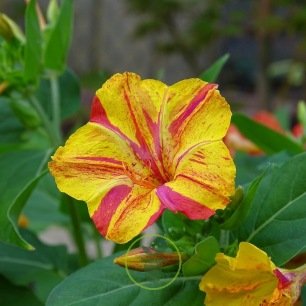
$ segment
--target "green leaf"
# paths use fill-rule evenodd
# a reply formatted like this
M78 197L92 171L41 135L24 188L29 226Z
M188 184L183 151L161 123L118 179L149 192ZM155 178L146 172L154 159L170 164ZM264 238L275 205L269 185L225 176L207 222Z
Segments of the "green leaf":
M56 186L53 179L49 173L48 173L38 182L37 186L29 198L23 211L23 214L28 218L29 222L28 228L33 231L38 232L42 230L47 228L51 224L70 224L70 218L65 214L60 211L60 195Z
M15 117L13 112L10 107L9 100L4 98L0 98L0 152L7 151L16 148L20 146L20 136L23 131L23 127L19 120Z
M263 177L257 189L253 200L251 204L251 208L245 221L239 228L237 232L240 241L248 241L261 248L269 254L277 266L281 266L301 252L306 245L305 239L306 233L306 212L305 208L306 194L306 152L295 156L281 166L276 167Z
M124 268L119 267L112 263L113 257L97 261L69 276L52 291L48 298L46 306L57 306L80 305L84 306L101 305L105 306L122 305L163 305L168 306L172 305L181 306L189 305L192 300L192 306L203 305L204 295L198 288L201 277L186 277L180 276L170 285L163 290L156 290L154 291L141 288L131 281ZM150 287L156 287L164 285L173 279L174 273L165 273L161 272L157 275L151 272L139 272L133 271L133 276L137 282L144 286Z
M54 286L64 279L65 276L68 269L68 256L66 248L62 246L50 247L44 245L30 234L28 232L25 237L35 246L35 251L28 251L15 246L0 243L0 274L6 277L12 283L19 286L26 286L31 288L36 296L40 301L45 302L48 295Z
M46 134L44 130L40 127L33 129L24 130L24 123L21 123L21 119L16 117L14 112L12 109L11 101L6 98L0 98L0 153L14 150L33 149L42 149L49 148L50 144ZM26 120L30 120L29 116ZM34 125L32 121L32 127Z
M306 288L305 284L302 288L301 294L302 302L302 306L305 306L306 304Z
M166 209L162 216L162 223L164 231L170 238L176 240L180 238L186 233L186 229L185 222L184 223L185 218L182 214L178 213L176 214Z
M200 78L205 81L208 82L215 82L217 79L224 65L225 65L229 58L229 54L227 53L221 57L216 61L207 69L203 72L201 73Z
M182 267L183 274L186 276L203 275L215 262L215 256L220 250L218 241L212 236L211 236L198 243L195 247L195 254L184 263Z
M40 302L30 290L30 289L20 286L16 286L12 284L6 279L5 278L0 276L0 305L4 305L10 306L8 305L17 306L23 306L27 305L36 306L43 306L43 303Z
M49 38L46 44L46 48L44 56L44 61L46 68L59 72L64 71L66 64L66 60L71 41L73 26L73 4L72 0L64 0L61 6L59 15L56 23L50 34Z
M33 129L41 125L41 120L39 116L35 110L30 104L28 101L24 100L21 96L17 95L13 95L10 100L10 105L15 115L26 128Z
M237 113L232 116L232 123L235 124L241 133L255 144L261 149L268 154L276 153L282 151L286 151L297 154L304 152L303 147L293 140L288 137L273 130L253 120L242 114Z
M276 154L271 155L267 156L268 155L258 156L252 156L246 153L242 152L236 152L234 159L235 164L237 172L236 173L236 185L245 185L249 183L262 174L262 172L266 170L266 168L275 165L280 165L292 158L293 154L283 151Z
M25 55L25 61L24 76L26 81L36 81L39 75L41 70L42 50L42 40L40 28L39 21L36 10L36 0L31 0L27 6L25 20L25 32L26 36Z
M221 226L222 229L234 229L241 225L242 222L244 221L248 214L251 207L251 205L259 184L264 174L262 174L254 180L247 186L247 190L245 195L244 196L242 201L240 202L238 207L236 207L233 213Z
M42 170L51 152L41 151L23 151L21 152L13 152L1 154L0 163L1 172L4 179L0 180L0 240L7 243L11 243L23 247L30 248L30 246L20 235L17 224L19 215L39 179L42 174Z
M59 81L60 97L61 101L60 105L61 109L61 115L62 119L70 117L73 115L79 110L80 106L81 97L80 96L80 84L78 79L74 73L70 70L67 70L60 76ZM39 101L43 101L43 107L50 117L52 116L52 104L51 97L50 82L47 80L42 80L40 84L39 88L37 92L37 97Z

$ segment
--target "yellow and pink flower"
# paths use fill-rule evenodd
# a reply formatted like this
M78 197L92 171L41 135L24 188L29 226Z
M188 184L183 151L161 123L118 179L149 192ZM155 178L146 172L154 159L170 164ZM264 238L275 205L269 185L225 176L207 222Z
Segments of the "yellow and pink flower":
M89 213L100 233L107 238L118 243L126 243L155 221L165 209L183 213L191 219L207 219L218 209L222 209L229 203L229 198L234 192L235 167L228 150L222 140L225 135L230 123L231 112L229 106L217 89L217 85L207 83L199 79L187 79L170 86L156 80L142 80L138 75L131 73L115 74L97 92L93 102L90 121L70 136L64 147L58 148L49 164L49 168L56 181L58 188L73 197L87 202Z
M230 306L238 306L242 305L255 306L270 306L274 305L287 306L293 305L299 298L301 288L306 280L306 265L294 270L281 269L275 266L266 253L250 243L244 242L240 242L238 253L235 258L227 256L222 253L218 253L216 257L216 265L211 268L203 277L200 283L200 289L206 293L205 306L221 306L225 305Z

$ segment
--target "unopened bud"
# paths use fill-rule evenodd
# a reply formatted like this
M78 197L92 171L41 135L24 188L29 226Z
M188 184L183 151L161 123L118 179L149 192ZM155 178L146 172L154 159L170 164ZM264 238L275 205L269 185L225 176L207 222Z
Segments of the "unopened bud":
M114 259L114 263L127 268L138 271L150 271L177 264L181 261L183 255L179 253L175 252L168 253L164 252L159 252L152 248L146 247L140 247L130 251L123 255Z
M2 36L4 38L9 41L15 38L21 42L25 42L25 38L24 35L19 27L14 21L4 14L2 13L0 13L0 36Z

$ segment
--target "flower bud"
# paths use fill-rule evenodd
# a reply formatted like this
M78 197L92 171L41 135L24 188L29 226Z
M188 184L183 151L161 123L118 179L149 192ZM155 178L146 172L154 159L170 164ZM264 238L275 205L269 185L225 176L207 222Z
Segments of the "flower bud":
M2 36L4 38L9 41L15 38L21 42L25 42L25 38L24 35L19 27L14 21L4 14L2 13L0 13L0 36Z
M119 265L123 267L126 267L133 270L142 271L150 271L177 264L181 261L182 255L176 252L169 253L159 252L152 248L146 247L140 247L130 251L123 255L114 259L114 263Z

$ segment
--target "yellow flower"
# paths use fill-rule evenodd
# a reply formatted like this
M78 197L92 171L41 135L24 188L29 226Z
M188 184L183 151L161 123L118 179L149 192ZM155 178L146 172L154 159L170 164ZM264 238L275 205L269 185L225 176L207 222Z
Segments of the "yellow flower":
M305 266L295 270L288 270L277 268L265 252L250 243L244 242L240 243L238 252L235 258L227 256L222 253L218 253L216 257L216 265L205 274L200 283L200 289L206 293L205 306L238 306L242 305L253 306L270 306L274 305L285 306L293 305L299 297L301 287L305 280Z
M100 233L108 239L121 243L129 241L157 219L166 208L176 212L181 212L191 219L207 219L218 209L223 209L229 201L229 197L234 193L235 167L227 148L222 141L230 122L231 112L228 104L220 94L215 84L209 84L199 79L187 79L170 86L156 80L142 80L138 75L131 73L115 74L97 92L93 102L90 122L79 129L69 138L64 147L59 147L49 164L49 168L55 179L59 189L73 197L87 202L89 212Z

